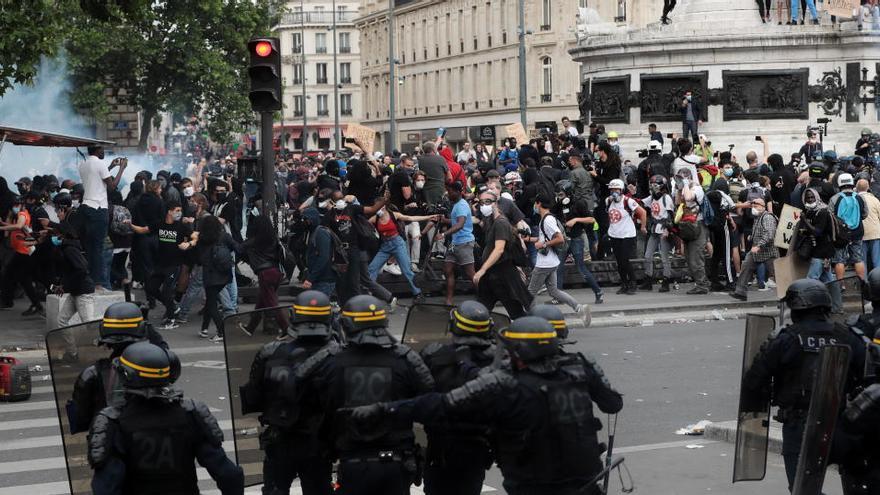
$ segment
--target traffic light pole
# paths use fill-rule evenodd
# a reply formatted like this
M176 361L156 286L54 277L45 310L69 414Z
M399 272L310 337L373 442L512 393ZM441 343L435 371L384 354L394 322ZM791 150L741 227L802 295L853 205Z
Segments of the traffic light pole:
M262 180L262 214L271 219L274 226L276 217L276 203L274 182L275 174L274 165L275 159L275 155L273 147L273 118L274 112L268 111L260 112L261 120L260 133Z

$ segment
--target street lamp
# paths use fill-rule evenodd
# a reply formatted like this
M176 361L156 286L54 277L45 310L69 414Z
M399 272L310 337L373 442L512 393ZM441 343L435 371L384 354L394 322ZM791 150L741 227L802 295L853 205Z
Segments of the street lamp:
M337 42L337 32L336 21L337 15L336 4L336 0L333 0L332 5L332 22L333 44L334 86L334 131L336 152L338 153L341 149L340 140L340 133L339 120L340 116L339 107L339 91L338 70L337 55L338 57Z
M395 68L396 62L394 51L394 0L389 0L388 13L388 30L389 46L388 50L389 70L389 143L387 151L390 153L396 148L397 129L396 116L396 84L394 84L395 76Z
M302 155L304 159L307 156L308 144L308 136L307 103L306 68L305 45L305 19L304 0L300 0L301 38L300 43L300 62L302 82L302 102L303 124L301 137L302 149Z
M527 96L526 53L525 36L532 33L525 30L525 9L524 0L518 0L518 24L519 60L519 106L521 123L524 129L527 129L527 104L526 100Z

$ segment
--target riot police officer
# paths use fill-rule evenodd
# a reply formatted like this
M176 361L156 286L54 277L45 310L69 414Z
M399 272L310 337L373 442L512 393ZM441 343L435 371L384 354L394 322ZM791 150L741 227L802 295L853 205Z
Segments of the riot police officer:
M504 477L504 488L510 495L553 494L564 495L601 493L601 489L592 481L603 469L600 459L601 449L596 436L602 425L593 415L593 401L605 413L617 413L622 407L622 396L610 386L599 367L585 360L575 363L559 353L559 342L553 327L543 318L525 315L500 332L500 338L511 358L511 367L487 373L447 393L431 393L409 400L376 404L355 409L351 415L356 429L367 428L379 421L417 421L424 424L434 424L455 417L477 413L486 416L492 429L492 443L497 447L496 460Z
M868 274L866 282L863 290L863 298L872 302L872 313L856 315L851 317L846 321L848 325L860 331L865 335L873 335L880 326L880 267L872 269Z
M746 403L759 402L769 396L772 405L780 406L777 418L782 424L783 442L782 452L790 491L794 482L815 376L820 363L821 349L826 346L840 344L849 345L851 350L849 364L847 386L852 387L852 380L857 380L861 375L858 363L864 363L864 344L843 326L831 321L830 316L832 305L831 295L823 283L812 279L801 279L792 283L786 292L785 300L791 311L792 324L782 329L763 344L743 378L743 399Z
M179 359L170 351L146 342L138 342L129 346L112 362L126 395L122 405L106 407L95 417L88 436L88 460L93 470L92 489L95 495L116 494L155 494L160 493L199 494L195 461L206 468L224 495L243 494L243 470L228 459L222 447L223 435L216 420L204 403L183 397L183 393L170 386L179 377Z
M251 368L249 382L241 388L242 413L262 412L259 421L265 428L260 435L261 447L265 452L262 493L276 495L289 493L294 478L298 476L304 495L331 494L331 461L328 446L319 439L318 431L324 415L318 410L293 410L285 399L291 396L285 393L294 387L296 368L330 342L332 313L330 299L320 291L308 290L298 295L293 306L291 323L285 338L266 344L256 356Z
M530 316L534 316L542 318L549 322L556 332L558 340L565 341L569 335L569 330L564 315L558 306L547 304L540 304L534 306L529 313Z
M128 302L114 303L106 309L99 327L100 336L97 342L111 349L110 357L99 360L84 370L75 381L72 397L66 406L70 427L72 434L88 431L92 418L107 405L116 405L123 396L112 367L112 360L120 355L130 344L147 340L156 345L167 348L167 344L149 322L145 320L140 308L136 304Z
M425 426L428 439L425 472L425 494L430 495L465 495L481 493L486 469L492 465L492 456L488 436L488 426L475 415L459 416L441 424ZM434 343L425 348L421 354L435 381L437 390L444 393L459 387L475 377L478 371L491 365L495 358L495 346L492 332L494 325L487 307L476 301L466 301L450 311L448 328L453 342L444 344Z
M349 427L348 412L336 410L385 401L390 401L413 397L433 389L434 381L429 370L419 355L408 347L397 343L387 330L388 320L386 304L373 296L361 295L350 298L343 307L340 318L346 338L345 346L328 345L304 363L297 372L296 408L309 408L308 401L319 401L327 418L332 442L339 459L337 495L380 494L387 495L408 494L410 485L419 480L419 470L411 421L402 421L368 432L356 432Z
M868 363L865 387L848 405L838 426L841 430L835 432L834 443L838 445L838 436L842 441L842 447L835 450L842 450L840 471L845 495L872 495L880 493L880 452L877 447L880 443L880 434L877 429L877 425L880 420L880 384L877 374L880 369L880 331L876 331L868 348Z

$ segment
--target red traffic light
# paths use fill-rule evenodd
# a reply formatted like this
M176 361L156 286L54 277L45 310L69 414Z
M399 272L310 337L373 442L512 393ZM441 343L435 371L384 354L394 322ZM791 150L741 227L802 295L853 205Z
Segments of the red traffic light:
M264 41L260 41L255 46L255 54L261 57L266 57L271 54L273 49L271 43Z

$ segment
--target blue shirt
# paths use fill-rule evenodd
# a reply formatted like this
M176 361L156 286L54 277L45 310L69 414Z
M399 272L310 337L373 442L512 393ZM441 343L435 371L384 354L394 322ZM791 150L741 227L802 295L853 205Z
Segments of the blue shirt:
M499 162L504 160L508 160L512 159L513 161L503 165L505 169L505 172L516 171L519 165L518 155L518 151L514 149L503 149L498 157Z
M472 221L471 210L468 204L464 199L460 199L453 207L450 213L451 224L455 226L458 222L458 218L463 217L465 218L464 226L452 235L452 245L459 245L476 241L473 232L473 225Z

